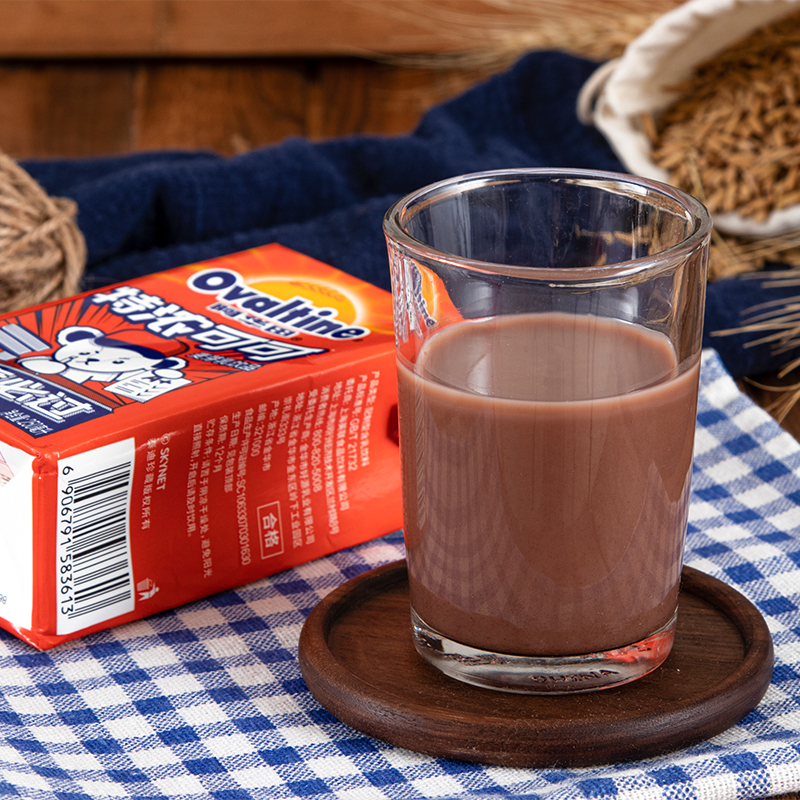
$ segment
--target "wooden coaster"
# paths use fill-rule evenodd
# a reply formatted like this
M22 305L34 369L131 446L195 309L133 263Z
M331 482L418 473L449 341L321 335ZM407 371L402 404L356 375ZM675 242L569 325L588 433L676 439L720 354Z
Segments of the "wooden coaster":
M690 567L683 570L676 638L672 653L661 667L643 678L621 687L571 696L537 696L506 693L470 686L439 673L416 653L411 638L407 572L404 560L362 574L335 590L315 607L302 629L299 653L301 671L310 691L325 708L344 723L364 733L397 746L438 757L515 767L578 767L651 757L702 741L734 725L758 704L770 683L773 665L772 639L760 612L735 589Z

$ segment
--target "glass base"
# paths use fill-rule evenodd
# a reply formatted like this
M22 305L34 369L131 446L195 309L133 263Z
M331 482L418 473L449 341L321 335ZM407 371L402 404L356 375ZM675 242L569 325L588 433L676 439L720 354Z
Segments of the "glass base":
M425 661L452 678L480 687L523 694L572 694L610 688L627 683L642 677L660 666L669 654L674 640L677 611L667 624L643 640L616 649L575 656L552 656L544 657L496 653L471 647L449 639L427 625L411 608L414 647Z

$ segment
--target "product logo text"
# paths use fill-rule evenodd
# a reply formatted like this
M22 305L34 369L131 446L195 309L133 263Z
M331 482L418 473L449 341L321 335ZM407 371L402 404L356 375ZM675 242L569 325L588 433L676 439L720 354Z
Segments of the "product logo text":
M216 296L217 304L210 307L218 313L227 313L235 318L243 314L245 323L250 314L250 324L256 324L254 317L260 318L265 331L280 336L293 336L299 332L334 340L345 340L361 338L371 333L368 328L349 324L337 319L337 310L330 307L318 307L312 301L299 295L286 300L280 299L247 285L239 273L228 269L213 268L193 274L187 285L196 292Z

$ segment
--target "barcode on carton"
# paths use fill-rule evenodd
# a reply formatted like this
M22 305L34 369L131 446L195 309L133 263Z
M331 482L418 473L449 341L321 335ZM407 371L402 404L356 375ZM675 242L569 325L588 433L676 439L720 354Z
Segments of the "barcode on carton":
M59 460L56 585L58 611L57 631L59 635L74 632L133 610L135 599L129 535L130 497L136 441L129 439Z

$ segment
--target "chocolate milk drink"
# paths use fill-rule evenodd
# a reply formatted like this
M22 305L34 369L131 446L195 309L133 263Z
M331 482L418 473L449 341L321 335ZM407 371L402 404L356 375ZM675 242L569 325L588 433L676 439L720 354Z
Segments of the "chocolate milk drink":
M515 315L454 323L426 340L414 366L401 359L398 365L405 527L412 607L423 622L449 639L492 652L548 656L590 653L635 643L671 622L676 607L688 506L700 360L681 373L668 337L636 325L597 317L548 313Z

